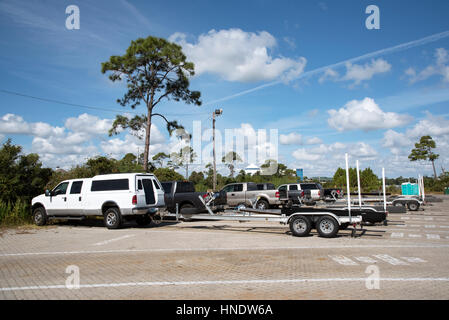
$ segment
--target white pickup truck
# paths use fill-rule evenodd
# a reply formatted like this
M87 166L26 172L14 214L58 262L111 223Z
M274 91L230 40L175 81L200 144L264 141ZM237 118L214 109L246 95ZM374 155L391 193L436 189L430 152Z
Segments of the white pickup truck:
M103 216L105 225L108 229L115 229L121 226L123 219L135 219L139 225L149 224L151 220L150 209L164 206L164 191L159 181L153 174L137 173L128 173L124 174L118 174L98 175L91 178L67 180L60 183L52 190L46 190L45 194L40 195L32 199L32 209L34 224L39 225L45 225L48 220L54 218L75 219L79 220L88 216Z

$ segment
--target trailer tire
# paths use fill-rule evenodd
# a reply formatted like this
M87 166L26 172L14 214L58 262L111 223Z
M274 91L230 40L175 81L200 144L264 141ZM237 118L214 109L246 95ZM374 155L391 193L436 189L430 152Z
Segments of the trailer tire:
M407 204L407 208L411 211L417 211L419 208L419 203L415 202L410 202Z
M291 219L289 223L290 229L293 235L293 236L300 237L304 237L309 235L312 227L311 222L309 218L304 216L296 216Z
M393 205L396 207L403 207L404 205L405 204L399 201L393 201Z
M316 228L320 236L326 238L330 238L335 237L339 230L339 225L337 221L332 217L328 216L323 216L318 219L318 220L316 224Z

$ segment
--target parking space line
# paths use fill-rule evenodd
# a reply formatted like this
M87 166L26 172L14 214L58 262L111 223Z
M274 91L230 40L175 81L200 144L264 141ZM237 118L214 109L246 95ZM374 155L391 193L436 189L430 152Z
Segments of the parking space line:
M355 259L361 262L365 263L374 264L372 263L376 263L378 262L374 259L370 257L366 257L362 256L363 257L355 257Z
M379 255L375 255L373 256L392 265L407 265L409 264L403 261L393 257L386 254L381 254Z
M29 256L48 255L63 255L86 254L105 254L128 253L143 253L172 252L192 252L215 251L250 251L283 250L330 249L347 249L364 248L362 249L379 248L385 249L388 248L418 248L441 249L445 249L449 248L448 244L432 245L406 244L390 245L376 245L366 244L364 245L333 245L313 246L309 245L307 246L273 247L232 247L188 248L162 248L140 249L127 249L105 250L68 251L44 252L34 252L12 253L4 253L0 254L0 257Z
M402 238L404 235L404 233L393 233L392 232L391 237L396 238Z
M363 277L361 278L318 278L296 279L279 279L265 280L259 279L237 280L218 280L196 281L170 281L148 282L107 283L91 284L80 284L78 289L97 288L101 288L139 286L145 287L152 286L188 286L211 285L238 285L261 284L272 284L276 285L280 283L305 283L328 282L366 282L367 278ZM36 290L67 289L73 291L73 289L69 289L64 285L40 285L38 286L10 287L0 288L0 291L13 291ZM449 278L445 277L439 278L380 278L379 281L392 282L449 282Z
M359 264L355 262L349 258L346 257L341 255L329 255L330 258L336 262L343 265L357 265Z
M426 234L427 239L440 239L440 235L436 234Z
M401 257L401 259L408 261L406 262L417 263L426 263L427 261L417 257Z
M132 237L136 235L125 235L120 237L107 240L103 241L93 244L95 246L99 246L103 245L117 241L123 240Z
M419 234L409 234L408 236L411 238L420 238L423 236Z

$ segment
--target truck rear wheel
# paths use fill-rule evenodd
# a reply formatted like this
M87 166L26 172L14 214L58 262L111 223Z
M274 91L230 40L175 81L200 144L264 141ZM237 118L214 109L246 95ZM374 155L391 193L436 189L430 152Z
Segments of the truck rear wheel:
M119 209L115 207L113 207L107 209L104 214L104 220L105 226L109 229L119 229L122 223L122 218Z
M309 235L311 228L311 223L309 218L304 216L296 216L291 219L289 224L290 228L291 231L294 236L300 237L304 237Z
M326 238L330 238L335 237L338 232L339 228L339 224L338 223L333 217L327 216L323 216L317 221L316 226L318 232L320 236Z

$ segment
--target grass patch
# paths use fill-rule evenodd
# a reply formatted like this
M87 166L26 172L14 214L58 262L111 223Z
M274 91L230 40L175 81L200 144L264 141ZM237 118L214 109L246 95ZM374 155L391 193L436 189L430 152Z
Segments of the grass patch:
M8 203L0 202L0 226L15 226L32 224L32 220L28 203L19 198L14 204Z

